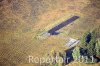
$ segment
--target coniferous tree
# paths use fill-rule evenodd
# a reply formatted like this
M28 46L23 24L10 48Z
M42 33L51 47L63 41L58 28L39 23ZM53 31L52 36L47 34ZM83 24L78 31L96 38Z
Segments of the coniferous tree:
M89 56L97 55L96 54L95 46L96 44L96 34L97 33L93 32L91 34L91 40L87 46L87 51L89 52L87 52Z
M98 38L96 45L96 56L100 58L100 40Z
M80 56L80 52L79 47L76 47L73 51L73 53L72 54L74 59L78 59Z
M85 48L86 48L87 44L86 39L87 35L91 34L89 33L91 32L86 32L81 39L80 47Z

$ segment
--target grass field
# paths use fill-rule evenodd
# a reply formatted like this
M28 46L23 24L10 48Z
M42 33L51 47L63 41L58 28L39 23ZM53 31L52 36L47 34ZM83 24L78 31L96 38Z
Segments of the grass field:
M99 20L100 15L100 11L99 4L97 4L96 3L96 1L92 0L53 0L14 0L0 0L1 1L0 4L0 66L39 66L39 65L30 64L26 64L28 55L32 55L34 57L42 57L46 55L47 54L52 54L53 51L60 52L62 52L68 48L64 45L65 44L68 38L66 37L79 38L87 31L95 28L100 25L100 18ZM50 36L46 39L37 39L37 36L43 32L47 31L58 24L68 19L74 15L80 16L80 19L76 20L75 22L60 30L58 31L62 33L56 36ZM99 66L99 62L98 64L91 65L87 65L82 63L78 63L74 65L72 64L74 63L71 63L67 66ZM92 3L96 4L95 7Z

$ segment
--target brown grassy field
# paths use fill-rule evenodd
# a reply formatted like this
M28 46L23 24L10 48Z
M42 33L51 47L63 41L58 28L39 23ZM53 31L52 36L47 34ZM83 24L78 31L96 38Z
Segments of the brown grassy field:
M67 49L64 44L66 43L67 39L67 37L80 38L87 30L91 30L94 28L95 28L100 25L100 18L99 20L100 14L100 2L97 0L96 1L94 0L0 0L0 66L38 66L40 65L28 64L27 63L27 59L28 55L32 55L34 57L41 57L46 55L47 54L52 54L52 51L61 52L62 52ZM57 36L51 36L46 39L38 39L37 36L43 32L47 31L48 30L61 22L66 20L72 16L74 16L75 15L80 16L80 19L76 20L73 24L69 25L58 32L61 32L61 34ZM82 63L81 65L80 63L73 65L73 63L72 63L68 65L71 66L89 66L87 65ZM91 66L99 66L99 63L94 65L88 65ZM97 1L99 2L97 3L96 3Z

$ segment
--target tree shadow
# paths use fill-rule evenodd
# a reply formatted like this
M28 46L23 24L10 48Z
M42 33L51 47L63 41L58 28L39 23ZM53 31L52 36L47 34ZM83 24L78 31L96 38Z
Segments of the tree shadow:
M66 56L65 60L64 60L66 65L72 62L73 61L74 61L73 55L72 55L74 47L65 51L66 52Z

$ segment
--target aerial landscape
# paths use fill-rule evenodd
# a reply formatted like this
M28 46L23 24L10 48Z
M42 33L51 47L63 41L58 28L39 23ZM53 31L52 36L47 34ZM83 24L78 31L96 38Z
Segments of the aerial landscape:
M100 0L0 0L0 66L100 66Z

